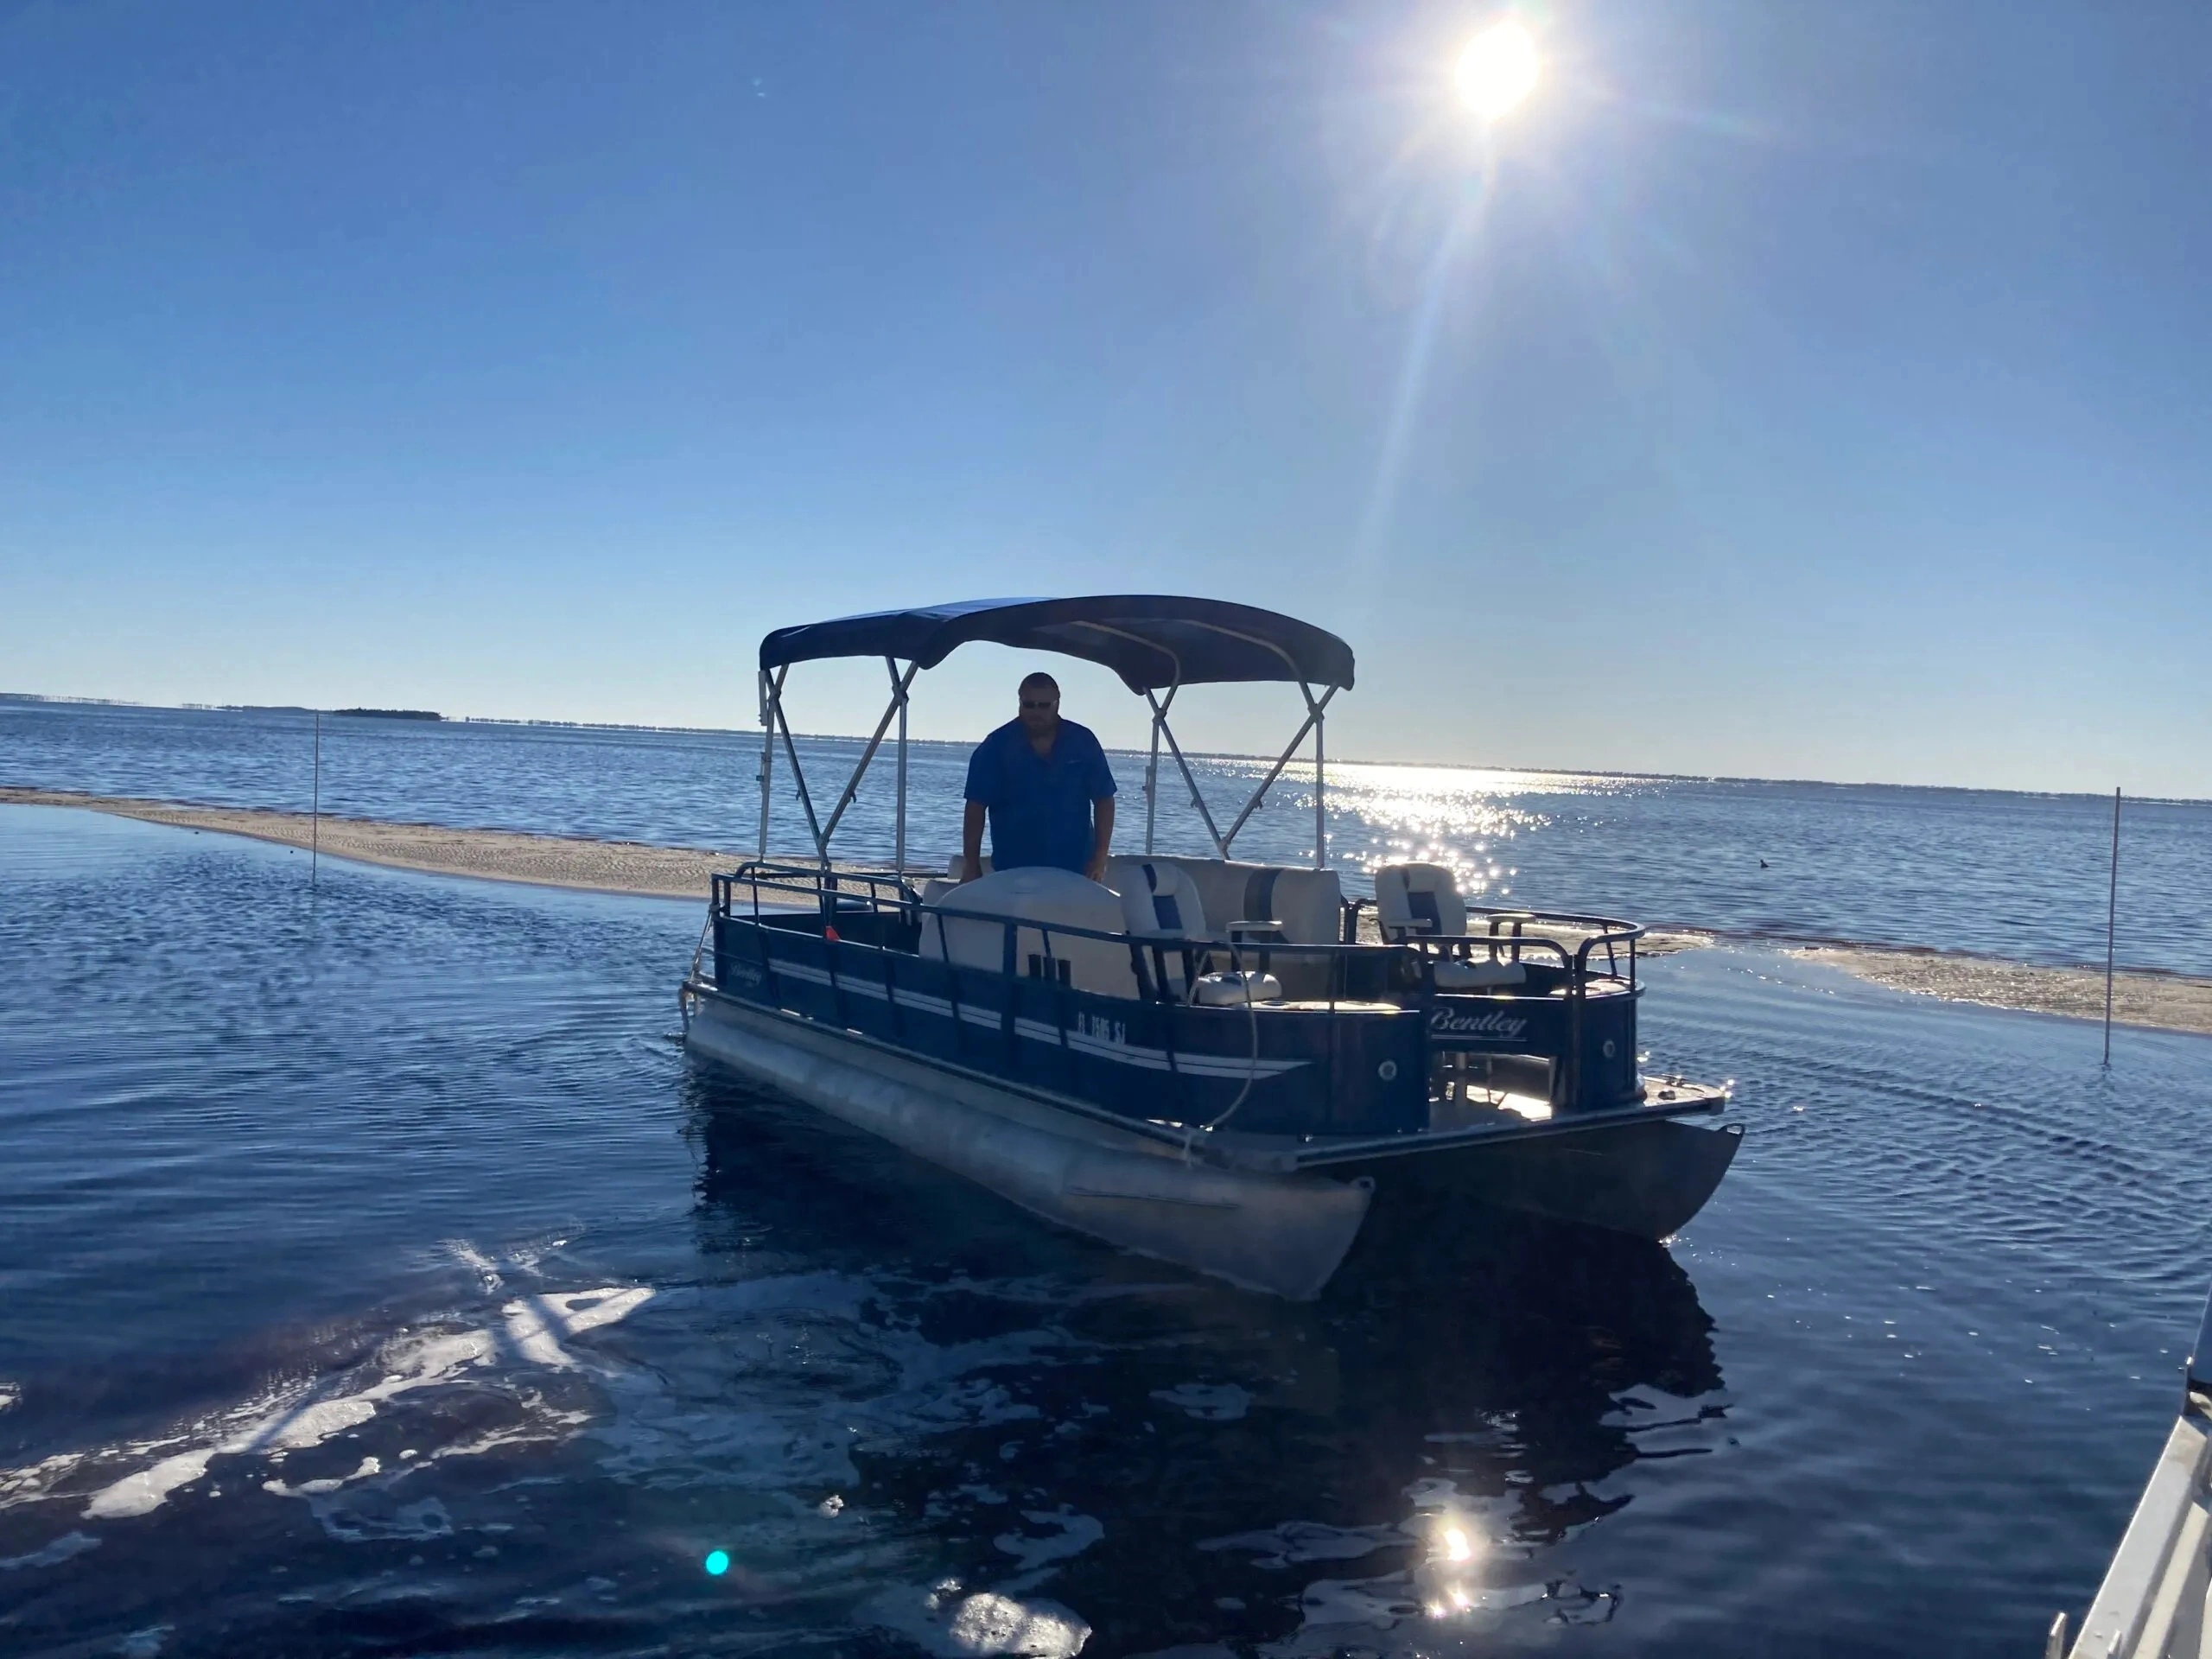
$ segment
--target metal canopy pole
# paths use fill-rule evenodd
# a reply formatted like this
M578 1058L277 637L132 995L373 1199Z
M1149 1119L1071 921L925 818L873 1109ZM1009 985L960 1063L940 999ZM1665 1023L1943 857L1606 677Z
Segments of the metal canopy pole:
M806 783L779 693L772 707L785 751L793 770L798 797L805 814L810 833L816 843L818 861L827 866L827 839L823 833Z
M1260 806L1267 791L1278 779L1288 761L1302 744L1308 730L1315 731L1318 744L1321 711L1333 693L1334 688L1317 703L1308 690L1302 685L1309 709L1309 715L1222 839L1224 853L1249 817Z
M768 855L771 810L771 791L775 732L775 718L773 711L779 700L784 676L789 672L787 664L772 677L766 670L759 671L759 683L760 701L760 717L763 728L763 743L758 773L760 798L760 807L758 856L765 860Z
M1165 709L1147 690L1145 695L1153 706L1160 730L1191 792L1193 805L1198 809L1221 858L1228 860L1228 846L1222 837L1187 762L1166 718Z
M817 835L822 854L826 861L828 843L849 807L856 798L859 786L894 718L903 712L903 702L906 685L918 670L918 664L911 666L903 680L894 676L892 698L860 758L828 822Z
M907 792L908 734L906 683L900 680L896 658L887 656L885 660L898 704L898 721L894 843L894 874L903 881L905 871Z
M1313 710L1314 761L1315 768L1315 840L1314 863L1317 870L1326 868L1326 836L1325 799L1325 709L1337 688L1331 686L1318 703L1314 703L1309 688L1301 681L1301 688Z
M1145 850L1147 857L1155 852L1158 764L1160 743L1160 733L1166 709L1172 705L1178 686L1171 686L1164 702L1155 707L1152 721L1150 748L1145 782L1147 798L1147 821Z

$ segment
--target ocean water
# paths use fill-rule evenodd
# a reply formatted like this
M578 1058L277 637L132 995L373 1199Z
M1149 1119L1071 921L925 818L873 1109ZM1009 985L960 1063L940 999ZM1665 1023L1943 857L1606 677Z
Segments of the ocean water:
M1654 961L1643 1030L1655 1067L1735 1077L1746 1145L1715 1201L1669 1247L1501 1220L1448 1272L1370 1256L1310 1307L1251 1297L1073 1237L681 1055L672 991L697 929L696 908L327 864L311 891L291 850L58 809L0 810L0 1651L16 1655L1211 1654L2008 1655L2034 1651L2052 1611L2085 1604L2162 1440L2203 1289L2212 1173L2212 1040L2129 1031L2101 1072L2092 1026L1902 997L1751 943ZM42 780L175 793L149 775Z
M2046 963L2103 963L2111 824L2108 798L1333 763L1328 776L1330 854L1356 892L1376 864L1417 857L1452 866L1471 898L1717 930L1743 939L1840 941L1929 948ZM752 850L759 835L759 734L325 718L321 804L334 814ZM314 788L314 729L306 714L155 709L0 699L0 783L306 810ZM2124 811L2118 950L2123 966L2212 975L2212 802L2137 801ZM956 849L966 751L961 745L916 744L910 764L909 849L932 864ZM1311 768L1286 777L1236 842L1241 856L1301 862L1313 855ZM874 767L837 836L841 855L888 858L893 847L893 779L887 756ZM1163 768L1158 830L1160 850L1204 852L1211 843L1173 766ZM825 817L863 747L856 740L829 738L799 743L818 809ZM1192 765L1224 828L1267 765L1210 757ZM772 847L786 852L810 845L786 760L777 756ZM1144 757L1113 756L1123 799L1117 845L1142 846Z

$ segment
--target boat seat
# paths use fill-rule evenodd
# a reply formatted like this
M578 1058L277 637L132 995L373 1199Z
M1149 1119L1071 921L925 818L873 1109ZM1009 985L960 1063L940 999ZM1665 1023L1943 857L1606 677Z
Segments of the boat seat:
M1276 1002L1284 1000L1281 984L1274 974L1250 970L1203 974L1192 982L1190 1001L1203 1007L1244 1006L1252 1003Z
M1451 870L1427 862L1382 866L1376 871L1375 882L1378 925L1384 941L1398 944L1410 938L1465 935L1466 909Z
M1342 884L1335 871L1182 856L1165 856L1148 861L1175 865L1192 879L1210 926L1217 937L1225 937L1231 921L1279 921L1284 939L1291 944L1332 944L1340 943L1343 922Z
M1163 859L1122 859L1114 861L1108 871L1107 885L1121 894L1124 925L1132 935L1145 938L1180 938L1199 939L1209 938L1207 912L1193 878L1174 862Z
M1117 859L1109 866L1106 882L1121 894L1124 925L1131 936L1145 940L1182 939L1203 941L1211 938L1205 911L1192 877L1176 864L1164 859ZM1147 953L1155 972L1164 978L1168 995L1190 1001L1193 988L1189 982L1204 953L1166 951Z
M1375 874L1378 924L1384 940L1395 943L1420 938L1466 939L1466 909L1450 869L1433 864L1411 863L1382 867ZM1447 957L1433 962L1434 985L1442 991L1477 991L1504 989L1525 985L1529 975L1521 962L1498 959L1494 944L1489 957Z
M1119 935L1123 930L1122 899L1111 890L1077 874L1049 867L1025 867L982 876L924 901L919 954L967 968L1003 972L1006 929L995 918ZM1138 989L1127 945L1109 938L1072 937L1018 925L1015 930L1015 971L1018 976L1055 978L1077 989L1134 999ZM931 914L944 910L977 912L973 918Z
M921 888L922 901L925 904L934 903L958 886L962 855L957 851L947 855L944 875L929 877ZM989 855L984 855L979 859L981 874L987 874L992 872L992 861Z

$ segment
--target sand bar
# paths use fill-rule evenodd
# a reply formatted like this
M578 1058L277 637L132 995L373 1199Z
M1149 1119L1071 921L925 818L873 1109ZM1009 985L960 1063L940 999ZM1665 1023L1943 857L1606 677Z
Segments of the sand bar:
M2101 969L2042 966L1947 954L1859 947L1821 947L1794 952L1804 958L1833 965L1885 987L1948 1001L2102 1021L2105 979ZM2116 1025L2212 1035L2212 980L2124 969L2114 976L2113 1018Z
M317 829L308 815L274 810L196 806L65 791L0 786L0 804L40 804L80 808L175 827L236 835L305 849L318 833L321 855L410 870L633 895L706 899L711 873L732 869L747 854L512 832L323 817Z

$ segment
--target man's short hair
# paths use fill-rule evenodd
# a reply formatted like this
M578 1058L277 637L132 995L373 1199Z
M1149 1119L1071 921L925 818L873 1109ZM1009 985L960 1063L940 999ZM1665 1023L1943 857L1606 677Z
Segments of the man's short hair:
M1017 691L1026 693L1035 688L1041 687L1048 689L1057 696L1060 690L1055 679L1049 674L1040 671L1029 674L1020 683Z

